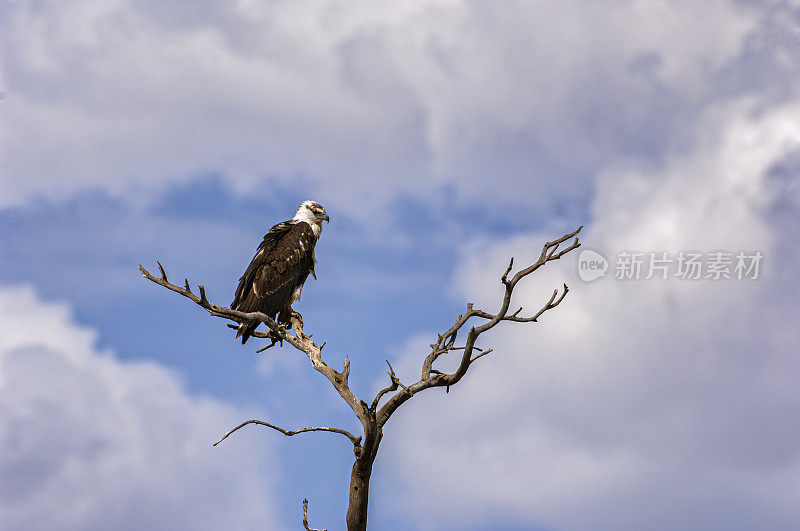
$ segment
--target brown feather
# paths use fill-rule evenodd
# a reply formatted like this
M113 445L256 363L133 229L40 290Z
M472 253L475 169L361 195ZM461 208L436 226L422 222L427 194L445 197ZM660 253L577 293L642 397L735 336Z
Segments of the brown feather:
M309 223L288 221L276 225L266 234L249 266L240 279L231 308L245 312L261 311L274 319L280 314L287 315L285 310L290 308L292 294L298 286L302 286L314 268L314 248L317 240ZM246 342L252 332L260 323L244 322L240 325L237 337L242 337L242 343Z

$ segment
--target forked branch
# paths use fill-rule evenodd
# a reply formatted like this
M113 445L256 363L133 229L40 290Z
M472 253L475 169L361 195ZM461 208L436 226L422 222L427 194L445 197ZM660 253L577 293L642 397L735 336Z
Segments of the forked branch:
M388 374L390 378L390 385L378 392L371 406L371 410L375 411L381 399L385 394L390 392L395 391L400 387L407 390L407 386L403 385L402 383L396 375L392 367L390 362L386 358L386 362L389 368Z
M514 289L521 280L534 272L547 263L558 259L580 246L578 235L583 227L580 227L574 231L550 242L544 244L538 260L510 277L514 264L513 257L499 279L505 288L500 307L496 313L475 309L472 303L468 304L465 313L458 316L452 326L442 334L437 334L437 340L431 344L431 351L423 361L420 380L398 391L392 379L392 386L382 389L375 398L374 406L385 394L396 391L380 409L376 415L379 426L384 425L396 409L412 396L428 388L443 387L447 389L461 380L473 362L490 353L492 349L482 350L475 345L480 335L490 330L503 321L524 323L535 322L546 312L558 306L564 299L569 290L565 283L560 293L556 289L550 298L537 312L529 316L521 316L523 307L509 313L509 309ZM453 351L461 351L461 357L458 367L451 373L442 372L433 368L435 363L441 356ZM463 345L459 346L455 344L460 332L466 328L473 318L483 319L483 323L470 325ZM572 240L567 246L559 250L560 245Z

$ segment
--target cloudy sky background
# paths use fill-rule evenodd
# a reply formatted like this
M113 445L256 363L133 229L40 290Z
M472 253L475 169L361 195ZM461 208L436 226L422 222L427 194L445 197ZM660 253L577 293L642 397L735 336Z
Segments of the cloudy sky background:
M229 304L238 278L268 226L290 217L299 202L310 197L324 204L332 218L317 248L319 282L310 282L299 305L309 331L327 340L326 357L334 366L350 355L352 388L366 399L384 384L384 357L410 382L436 332L446 329L468 301L492 311L500 294L499 278L509 256L532 259L544 241L585 224L583 244L610 257L621 251L760 251L765 258L757 281L616 280L610 276L587 284L577 278L577 254L543 271L521 288L516 302L533 310L563 281L573 288L563 305L532 326L505 326L483 340L494 348L450 394L432 390L405 405L388 424L373 479L370 520L375 529L796 528L800 523L796 492L800 479L800 331L796 328L800 221L800 3L795 1L437 2L370 3L312 2L165 3L120 1L0 2L0 305L0 522L6 528L297 528L303 496L309 498L313 526L342 528L353 448L345 438L320 433L287 439L270 430L246 429L216 448L210 444L236 423L254 416L290 427L329 425L358 429L347 407L297 352L238 345L223 323L138 276L137 265L159 259L173 277L203 283L214 301Z

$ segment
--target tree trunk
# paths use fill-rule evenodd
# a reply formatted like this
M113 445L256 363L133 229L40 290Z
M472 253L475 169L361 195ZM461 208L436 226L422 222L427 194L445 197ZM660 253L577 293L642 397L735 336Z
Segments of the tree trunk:
M353 466L351 474L350 491L349 504L346 517L347 527L348 531L366 531L367 527L367 517L369 493L369 483L374 460L374 456L363 456L361 459L357 459Z
M365 432L364 445L356 453L357 457L351 472L350 492L348 509L346 515L347 531L367 531L367 521L369 494L369 484L373 466L382 436L382 430L375 421L373 412L372 416L365 425Z

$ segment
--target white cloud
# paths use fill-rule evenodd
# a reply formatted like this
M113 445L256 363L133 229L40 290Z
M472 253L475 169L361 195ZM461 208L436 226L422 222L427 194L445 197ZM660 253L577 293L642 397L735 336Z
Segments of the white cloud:
M127 196L158 193L166 182L186 180L199 173L222 172L239 191L265 176L286 179L304 175L315 193L342 206L360 206L370 212L398 194L426 198L443 187L454 187L460 199L515 202L492 190L513 188L530 203L571 195L613 156L658 154L685 116L719 90L715 77L740 54L761 13L724 1L696 2L622 1L595 6L582 2L509 3L499 10L471 2L406 2L381 5L331 2L240 2L220 8L213 4L164 8L163 3L82 0L66 4L17 2L3 16L2 78L8 97L2 102L4 149L2 205L24 202L37 195L60 198L94 185Z
M778 267L780 257L798 260L785 235L798 235L795 149L798 108L773 104L791 97L800 68L792 7L780 2L661 2L655 1L510 3L493 10L478 2L408 2L373 5L325 1L218 4L78 0L70 3L15 2L0 13L0 90L0 206L29 202L39 194L58 201L96 186L133 201L150 199L172 183L217 171L244 194L257 179L302 177L315 198L368 213L403 194L432 201L449 186L463 202L499 207L509 203L539 212L550 199L597 192L586 240L598 250L628 247L657 250L720 247L760 249L767 254L768 277L754 284L599 282L577 286L563 307L536 326L491 339L498 352L447 397L422 397L401 414L419 419L420 408L451 430L447 435L430 426L414 440L384 439L388 455L427 443L437 451L404 457L405 473L433 480L407 491L416 508L436 498L438 510L422 513L429 527L501 510L525 521L567 526L719 523L725 510L736 524L798 522L785 486L797 478L797 429L786 413L799 402L793 385L799 375L791 348L800 344L792 323L794 272ZM216 483L262 517L270 512L252 497L265 489L251 473L218 469L203 445L241 416L223 405L187 397L173 377L154 365L121 363L95 349L91 333L74 325L65 310L17 290L10 295L24 318L0 322L0 384L15 422L36 413L68 435L69 446L25 453L54 430L2 430L32 437L0 465L52 471L52 488L32 475L7 506L12 522L49 517L36 509L80 498L67 515L80 525L100 513L112 521L148 505L169 504L183 520L186 504L152 494L151 482L193 478L188 490L211 512L223 503L201 486ZM494 300L497 279L486 272L502 270L507 254L533 253L550 231L505 242L474 242L456 281L456 290L486 304ZM165 396L149 405L174 424L194 410L193 430L209 432L182 442L141 416L131 396ZM524 289L519 296L533 308L561 277L549 272L540 277L543 291ZM170 435L175 453L141 451ZM121 418L140 428L136 445L119 428ZM107 461L92 458L99 440L112 450ZM120 482L92 483L121 466ZM189 470L188 451L201 452L201 468ZM51 333L42 338L29 315L43 319ZM515 426L497 420L498 412L514 412ZM48 378L48 386L33 386L31 373ZM757 97L717 104L743 92ZM469 474L445 465L470 462ZM772 174L783 165L790 169L783 181ZM227 228L203 236L231 238ZM480 433L478 421L488 422L493 432Z
M67 306L42 301L27 287L0 288L0 304L9 310L0 323L0 465L0 519L5 529L100 529L123 528L259 529L277 525L269 499L271 486L265 478L264 438L245 433L218 448L210 445L225 430L249 414L212 399L187 395L178 376L153 362L121 362L111 353L96 350L94 331L75 325Z
M800 151L800 103L771 107L740 100L711 110L696 125L696 143L672 154L660 170L610 172L600 181L584 243L613 257L618 251L759 250L766 256L760 281L619 281L609 278L586 284L576 279L574 259L542 273L520 292L517 302L530 310L545 302L550 291L566 279L574 288L563 304L533 327L509 326L484 341L497 349L490 359L483 359L451 393L419 397L396 421L384 445L404 482L407 499L423 528L461 527L475 520L503 517L560 528L792 528L800 522L800 513L791 493L800 480L800 425L797 420L800 336L796 329L796 252L783 249L800 234L796 223L785 223L779 212L795 220L800 212L796 183L797 155ZM461 296L491 310L500 296L497 278L509 255L531 260L555 231L498 242L478 242L466 249L456 283ZM787 163L794 178L782 179L776 170Z

